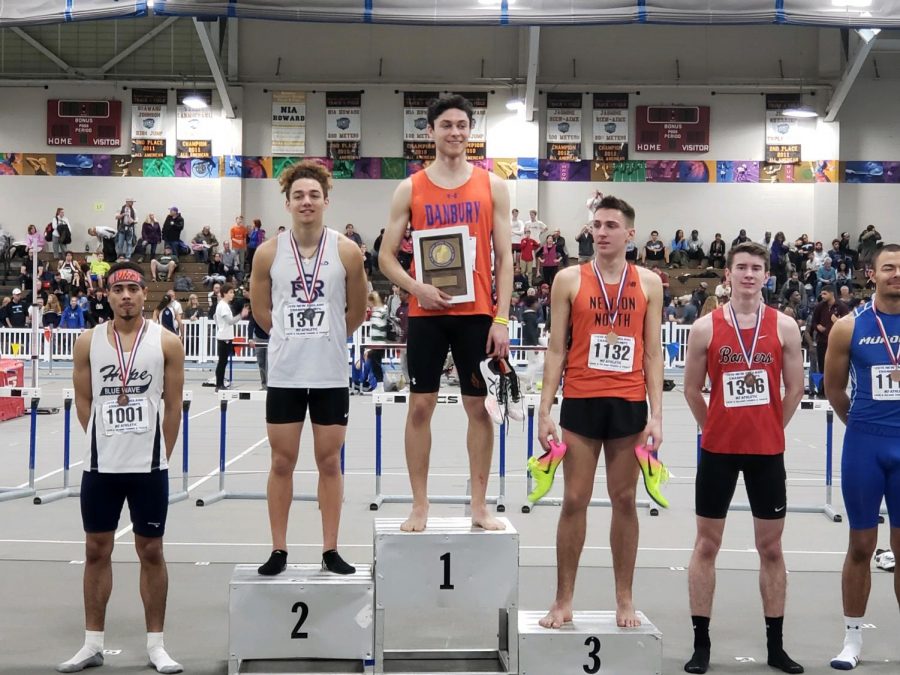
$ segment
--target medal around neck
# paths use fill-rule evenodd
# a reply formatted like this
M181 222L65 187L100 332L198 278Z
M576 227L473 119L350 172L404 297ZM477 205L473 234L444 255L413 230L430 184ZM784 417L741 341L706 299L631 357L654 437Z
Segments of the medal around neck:
M130 352L127 366L124 359L124 351L121 339L113 324L113 334L117 359L119 364L121 387L121 392L117 398L118 405L125 406L129 404L129 398L126 392L132 369L138 349L147 327L147 322L142 318L141 326L135 338L134 343Z
M614 328L621 305L621 299L623 294L628 273L629 264L626 261L618 286L614 312L601 274L595 260L591 264L599 285L606 309L609 322L610 330L606 335L606 340L607 344L614 346L619 342L619 337Z
M889 376L892 381L900 384L900 344L898 344L898 349L896 354L891 346L888 334L882 321L878 314L876 307L876 299L873 295L871 307L875 320L880 332L889 357L890 363L894 367Z

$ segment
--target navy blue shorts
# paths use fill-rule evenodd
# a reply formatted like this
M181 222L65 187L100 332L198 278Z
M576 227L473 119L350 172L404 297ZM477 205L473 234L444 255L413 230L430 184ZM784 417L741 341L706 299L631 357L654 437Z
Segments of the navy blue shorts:
M870 529L878 526L881 501L885 500L892 528L900 527L900 442L894 429L851 421L845 432L841 463L841 485L844 503L851 529L858 530Z
M86 533L102 533L116 530L124 503L127 499L134 533L146 537L160 537L164 535L168 507L169 487L167 470L144 473L115 473L83 472L80 494L81 510L84 529Z

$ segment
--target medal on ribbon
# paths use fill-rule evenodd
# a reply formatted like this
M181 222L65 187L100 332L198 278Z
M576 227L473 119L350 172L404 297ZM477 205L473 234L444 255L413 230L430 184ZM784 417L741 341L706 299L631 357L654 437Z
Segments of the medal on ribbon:
M888 353L890 362L893 367L893 369L889 376L892 381L896 383L900 383L900 344L898 344L898 349L896 355L890 344L886 330L882 321L878 314L876 307L876 300L874 295L872 301L872 311L877 325L884 341L885 347Z
M147 323L143 318L141 326L136 337L126 366L124 359L124 352L121 339L113 324L113 334L116 353L120 369L120 378L122 385L121 392L117 398L118 405L125 406L130 402L126 390L138 348L147 327Z
M737 317L732 304L729 301L728 306L732 321L732 325L738 339L742 354L750 372L748 372L744 379L745 384L749 387L755 385L756 379L752 372L754 359L756 351L761 327L763 312L763 304L759 305L752 341L749 350L745 344L738 322Z
M624 267L618 288L614 311L601 274L594 259L591 264L599 285L606 309L609 320L610 330L606 335L606 340L607 344L614 346L618 343L619 337L614 329L615 323L619 312L621 300L624 290L629 266L627 262Z
M313 302L316 287L319 276L326 243L327 233L327 228L323 228L322 234L316 252L313 273L311 283L307 284L305 272L299 249L292 233L288 234L292 251L298 271L302 290L305 296L305 301L308 305Z

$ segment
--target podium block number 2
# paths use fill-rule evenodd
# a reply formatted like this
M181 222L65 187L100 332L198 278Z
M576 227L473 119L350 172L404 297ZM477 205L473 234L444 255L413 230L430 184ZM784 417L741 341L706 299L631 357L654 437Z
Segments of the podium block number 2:
M590 663L583 665L584 672L593 675L599 672L601 665L601 661L599 657L600 646L600 639L594 636L586 638L584 645L589 647L588 659L590 659Z
M309 606L304 602L296 602L292 608L292 613L299 613L299 618L291 633L291 639L304 639L308 638L308 633L300 630L309 615Z
M439 586L440 590L453 590L454 586L451 582L451 553L448 552L440 556L439 560L443 561L443 583Z

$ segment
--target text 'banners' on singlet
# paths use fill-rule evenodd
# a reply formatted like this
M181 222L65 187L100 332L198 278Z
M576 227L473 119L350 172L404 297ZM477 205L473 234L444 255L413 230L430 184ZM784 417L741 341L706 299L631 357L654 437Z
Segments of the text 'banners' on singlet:
M333 388L349 386L349 367L346 326L346 272L339 254L337 232L327 228L314 259L300 259L298 250L292 241L292 232L288 230L278 235L275 255L270 272L272 291L272 327L268 347L268 384L273 387L296 388ZM298 264L302 266L305 282L301 280Z
M592 263L580 264L580 284L570 312L571 344L567 358L563 391L564 398L586 398L609 397L635 402L646 400L646 384L643 369L644 347L644 324L647 308L647 300L640 282L639 270L628 263L620 296L620 279L604 279L612 313L608 309ZM614 326L609 322L615 316Z
M470 235L474 240L474 270L473 274L475 301L455 304L445 310L425 310L420 307L415 296L410 297L409 316L461 315L493 315L492 287L493 279L491 258L493 223L493 203L489 173L480 167L473 167L472 174L463 185L451 189L440 187L431 181L424 170L411 175L412 189L410 208L410 224L413 231L429 231L445 227L468 226ZM414 265L409 272L415 278Z
M900 382L891 374L896 371L884 340L885 334L895 357L900 349L900 315L887 314L878 309L878 316L884 329L883 335L872 307L873 302L869 301L854 310L854 323L850 351L851 403L847 423L860 422L900 430Z
M703 448L713 453L751 455L776 455L784 452L785 444L781 390L782 360L782 347L778 334L778 310L764 305L752 366L748 367L739 339L732 325L726 321L723 307L712 312L712 334L707 355L707 370L710 381L710 395L707 419L703 429L701 443ZM744 347L749 350L753 343L755 329L741 329Z
M92 407L88 431L89 445L84 464L87 470L103 473L144 473L168 468L161 436L160 409L163 392L164 358L162 347L162 325L145 320L146 329L138 346L127 381L127 386L123 389L119 357L114 346L110 323L102 324L93 330L90 348L90 357L92 388ZM124 393L128 403L120 406L119 399ZM128 363L131 352L125 352L123 362Z

